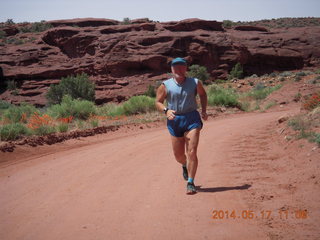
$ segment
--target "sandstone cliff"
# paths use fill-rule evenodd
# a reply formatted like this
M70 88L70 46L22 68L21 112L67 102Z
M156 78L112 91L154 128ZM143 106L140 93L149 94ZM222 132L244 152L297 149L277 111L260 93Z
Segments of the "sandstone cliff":
M226 78L228 73L237 62L243 64L246 75L269 73L273 71L279 71L320 67L320 27L309 27L270 29L257 26L238 26L231 29L224 29L221 22L196 19L188 19L177 22L154 22L147 19L135 20L132 24L122 25L118 21L106 19L72 19L51 21L53 28L41 33L20 33L14 26L1 29L11 38L22 39L23 44L1 44L0 49L0 64L1 98L15 103L25 101L41 106L46 104L45 93L51 84L58 83L61 78L73 74L85 72L96 85L96 103L100 104L112 101L120 102L131 96L144 93L148 86L156 83L169 77L170 69L167 63L174 57L185 57L190 64L197 64L206 66L213 80L219 78ZM14 95L5 89L5 83L9 80L16 80L19 90Z

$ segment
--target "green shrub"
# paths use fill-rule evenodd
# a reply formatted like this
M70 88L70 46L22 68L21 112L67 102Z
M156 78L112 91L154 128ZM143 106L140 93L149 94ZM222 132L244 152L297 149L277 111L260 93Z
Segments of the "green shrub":
M13 20L14 19L6 19L8 20L4 23L7 25L14 25L15 24Z
M40 22L35 22L31 24L28 26L26 26L19 28L19 31L24 33L29 32L42 32L47 30L53 27L51 24L47 23L44 20Z
M233 24L234 26L235 24L233 21L229 20L223 20L223 22L222 26L225 28L232 28Z
M211 85L208 90L208 104L211 106L216 106L235 107L240 107L240 104L238 100L238 94L232 89L226 89L220 86L216 85Z
M280 73L279 76L284 77L288 77L293 75L294 73L287 71Z
M30 115L34 113L34 112L38 112L38 111L33 105L25 103L21 103L21 104L22 105L18 106L13 105L5 110L3 114L3 118L4 120L9 122L10 123L26 122Z
M17 87L16 82L13 80L8 80L6 83L8 91L9 90L15 90Z
M254 99L257 100L265 99L266 97L274 91L279 89L282 85L278 85L274 87L263 87L263 88L257 87L258 83L255 88L249 92L245 94L245 95Z
M0 109L7 109L11 107L12 107L12 103L11 105L9 102L2 100L0 100Z
M296 76L298 76L302 77L308 75L304 72L298 72L297 71Z
M320 74L320 69L318 69L316 70L315 71L316 74Z
M64 95L69 95L74 99L81 99L90 101L94 101L95 99L95 84L90 81L87 74L83 73L84 74L79 74L75 76L71 76L64 78L62 78L58 85L51 85L49 90L46 96L50 105L55 104L60 104Z
M294 81L296 81L297 82L302 80L301 76L296 75L294 79Z
M126 25L131 24L131 22L130 18L127 17L122 19L124 20L121 22L121 24Z
M270 101L272 102L268 102L264 109L266 110L276 105L277 104L276 101Z
M7 124L0 127L0 135L1 141L8 141L17 139L22 136L25 135L30 135L30 132L26 126L20 123L10 123L12 124Z
M269 77L276 77L278 75L274 72L273 72L269 74Z
M319 146L320 144L320 134L319 133L315 133L313 141L317 143Z
M76 126L80 129L86 129L87 128L86 123L85 121L81 120L77 119L79 120L76 120Z
M51 133L55 133L56 132L56 128L53 126L47 125L43 125L41 126L40 126L37 128L33 130L34 134L42 136L47 135Z
M122 105L123 109L125 115L131 115L141 113L145 113L149 112L154 111L156 110L155 103L155 99L147 96L141 95L143 96L134 96L132 97Z
M214 80L214 83L217 84L221 84L226 83L226 80L224 79L218 79Z
M91 126L94 128L99 126L99 120L97 119L92 119L90 122Z
M260 90L266 88L266 87L262 82L258 82L254 87L253 89L256 90Z
M6 33L4 31L0 30L0 39L2 39L6 37Z
M237 63L232 69L230 72L229 79L236 78L240 79L243 78L243 68L241 64L239 63Z
M57 125L57 130L60 132L67 132L69 128L69 125L66 123L61 123Z
M189 71L187 73L188 76L191 77L197 78L203 82L206 82L209 78L209 73L207 72L207 68L203 66L197 65L192 65L189 67Z
M124 115L124 110L122 106L122 105L117 104L113 103L107 103L102 106L97 108L97 113L98 115L111 116L119 116Z
M85 100L73 99L69 95L65 95L62 100L61 104L51 105L53 106L49 107L47 111L50 116L57 118L63 118L67 117L72 116L77 119L80 119L84 120L88 119L91 115L95 115L96 113L96 108L93 102Z
M289 125L293 130L298 131L298 130L300 131L304 131L310 128L310 123L306 119L301 116L296 116L296 117L289 119L288 123L288 127Z
M151 85L149 85L147 90L144 94L144 95L154 98L156 97L156 94L155 87Z

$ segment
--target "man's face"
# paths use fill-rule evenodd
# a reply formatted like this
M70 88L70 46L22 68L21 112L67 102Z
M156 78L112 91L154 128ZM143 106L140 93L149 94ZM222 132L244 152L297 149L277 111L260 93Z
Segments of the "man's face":
M171 66L171 70L173 74L176 78L183 78L186 76L187 66L185 65L180 64L182 65L177 65Z

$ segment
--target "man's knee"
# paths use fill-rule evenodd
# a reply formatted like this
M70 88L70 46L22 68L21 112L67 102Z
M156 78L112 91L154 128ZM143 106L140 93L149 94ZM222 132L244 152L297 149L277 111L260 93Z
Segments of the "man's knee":
M174 155L176 159L178 159L185 158L185 154L184 151L174 151Z
M187 154L190 160L191 159L195 159L197 155L197 149L196 148L192 148L187 150Z

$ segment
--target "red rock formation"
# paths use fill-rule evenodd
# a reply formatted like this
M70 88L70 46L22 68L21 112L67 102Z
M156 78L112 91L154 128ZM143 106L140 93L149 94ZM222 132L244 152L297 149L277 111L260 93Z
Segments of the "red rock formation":
M41 106L46 104L45 94L51 84L57 83L63 77L73 74L85 72L96 85L96 103L102 103L113 101L119 102L127 99L131 96L144 93L150 85L155 85L159 82L169 77L170 68L167 63L174 57L186 57L189 63L206 66L212 78L225 78L234 65L238 62L244 65L244 69L247 75L269 73L273 71L289 70L320 66L320 27L310 27L283 29L270 29L266 31L255 27L224 30L221 22L189 19L178 22L172 22L158 23L145 20L134 20L135 24L121 25L118 21L103 19L74 19L53 21L49 22L56 26L42 33L19 33L12 37L23 39L36 38L21 45L9 44L0 47L0 84L3 90L0 98L16 103L22 101L26 101ZM19 86L14 96L10 91L5 91L4 81L15 80Z
M264 32L268 32L268 30L267 29L263 27L256 26L240 25L242 26L238 26L234 27L235 30L244 31L257 31Z

